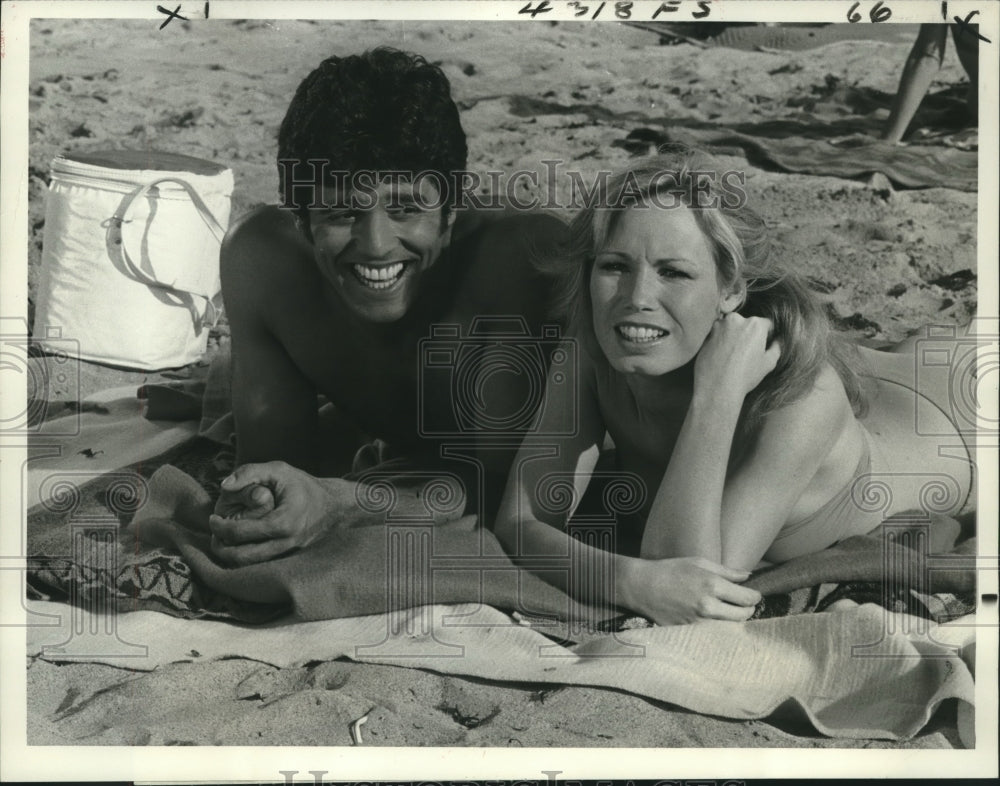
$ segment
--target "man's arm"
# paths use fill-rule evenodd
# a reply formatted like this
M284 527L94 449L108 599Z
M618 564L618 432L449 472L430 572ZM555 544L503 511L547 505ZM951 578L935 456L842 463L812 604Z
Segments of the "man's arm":
M315 469L319 453L316 390L293 361L278 337L277 328L282 319L290 319L297 313L294 302L301 283L297 265L288 257L297 251L285 217L258 211L233 228L223 244L221 255L222 290L232 336L232 395L237 434L237 463L281 460L306 470Z

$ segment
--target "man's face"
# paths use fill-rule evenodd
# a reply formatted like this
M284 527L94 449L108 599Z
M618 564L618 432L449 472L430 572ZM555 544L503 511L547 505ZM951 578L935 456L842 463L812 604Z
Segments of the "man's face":
M381 183L371 188L371 193L343 194L334 186L324 187L322 203L330 207L309 210L309 219L319 271L335 294L354 314L366 321L384 323L397 321L405 315L416 298L423 275L434 264L449 241L454 211L443 221L437 187L426 178L415 185L407 182Z

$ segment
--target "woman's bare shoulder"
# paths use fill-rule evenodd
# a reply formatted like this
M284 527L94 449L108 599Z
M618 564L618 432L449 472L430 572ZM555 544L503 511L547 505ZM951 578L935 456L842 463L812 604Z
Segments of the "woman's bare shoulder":
M854 420L854 413L840 377L837 372L830 364L826 364L819 372L807 393L796 400L767 414L763 419L761 426L762 435L781 440L788 437L820 441L836 435Z

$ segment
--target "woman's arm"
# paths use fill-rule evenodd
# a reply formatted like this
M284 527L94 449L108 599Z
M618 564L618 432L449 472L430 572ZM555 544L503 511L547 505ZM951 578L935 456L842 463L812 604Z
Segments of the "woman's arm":
M781 352L777 342L766 346L772 322L762 318L746 318L732 312L716 321L695 360L692 398L664 475L650 511L641 546L641 556L649 558L699 556L720 563L724 555L721 525L721 510L732 443L744 399L776 365Z
M556 384L553 377L557 372L550 368L546 385L542 416L536 429L525 438L511 468L494 529L496 535L513 560L530 568L542 578L566 591L570 591L569 571L570 539L564 527L587 488L598 460L605 430L596 401L593 372L585 352L577 350L577 345L567 342L565 352L576 353L577 384ZM592 561L605 555L611 560L612 555L583 547L581 554ZM566 428L568 414L575 414L575 428Z
M653 502L643 535L640 553L642 557L655 559L675 557L698 556L716 562L723 562L723 546L721 526L721 513L729 456L744 397L737 388L724 384L696 389L676 442L665 474Z
M727 468L732 440L743 399L775 366L777 347L765 348L768 322L731 315L717 326L697 359L694 397L646 524L641 554L648 558L699 556L738 569L752 569L765 553L826 456L839 421L835 414L843 409L843 392L835 372L829 368L821 375L809 396L767 416L740 467L727 478Z
M677 624L707 617L740 620L748 618L761 597L755 591L731 583L747 579L746 571L734 571L698 558L654 561L624 557L582 543L565 532L566 523L573 512L571 502L559 509L545 495L546 476L556 473L565 478L572 477L575 489L574 500L579 500L589 483L605 433L597 401L593 371L585 359L581 357L577 430L554 446L551 439L526 439L513 467L495 525L495 533L514 561L528 568L548 582L574 595L579 601L598 608L623 607L653 619L657 624ZM546 413L554 406L573 406L573 401L548 398ZM562 395L573 395L564 384Z

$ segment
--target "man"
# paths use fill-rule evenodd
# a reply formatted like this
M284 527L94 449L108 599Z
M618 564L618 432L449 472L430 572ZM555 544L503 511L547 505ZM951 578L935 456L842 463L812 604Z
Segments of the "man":
M435 458L437 446L420 435L418 344L436 323L458 324L465 336L476 316L517 315L536 336L546 312L546 283L533 268L531 258L559 239L564 224L551 216L456 209L460 174L466 167L466 140L445 74L422 58L388 48L357 56L328 58L300 84L279 132L279 171L284 207L262 207L236 223L226 238L221 255L222 289L232 334L232 386L239 470L226 482L212 524L217 555L240 564L271 558L322 536L319 520L333 506L354 500L342 481L320 481L306 473L343 473L363 435L380 438L405 455ZM316 394L323 394L337 410L338 428L321 430ZM424 390L425 399L447 407L450 391Z

